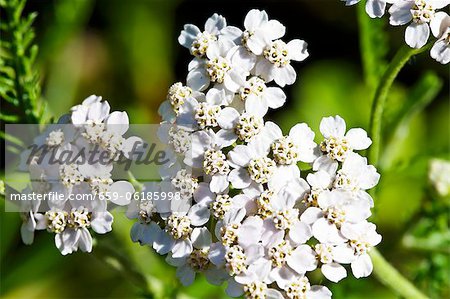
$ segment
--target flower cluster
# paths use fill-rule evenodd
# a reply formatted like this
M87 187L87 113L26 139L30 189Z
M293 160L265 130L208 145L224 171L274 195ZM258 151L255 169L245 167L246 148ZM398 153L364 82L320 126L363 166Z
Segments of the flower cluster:
M174 159L161 170L162 183L146 183L143 188L157 192L167 190L180 193L178 200L162 201L155 198L134 203L129 207L128 216L137 219L131 231L132 240L152 247L160 254L167 255L166 261L177 268L177 276L184 285L192 284L197 273L203 273L210 283L218 285L227 282L227 293L234 298L243 295L247 298L332 298L328 287L311 284L306 274L319 268L327 279L337 282L347 276L346 264L357 278L368 276L373 268L368 252L382 240L375 230L375 225L367 221L374 203L367 191L378 183L379 174L357 151L367 149L372 143L363 129L355 128L346 131L345 121L338 116L324 118L319 126L323 136L316 144L315 133L304 123L297 124L286 134L274 123L263 119L269 108L279 108L284 104L286 96L280 87L294 83L297 75L290 62L304 60L308 55L305 41L295 40L286 43L280 39L284 35L285 27L277 21L269 19L265 11L251 10L245 18L243 31L227 24L225 18L217 14L208 19L203 32L195 25L185 25L179 37L180 44L188 49L194 58L190 64L186 86L179 81L170 87L166 101L161 105L160 112L163 118L159 134ZM301 175L298 165L299 161L311 165L311 169Z
M391 25L395 26L408 25L405 31L405 40L408 45L413 48L422 48L428 41L431 32L436 39L430 53L432 58L441 63L446 64L450 62L450 17L445 11L439 11L450 4L450 0L367 0L366 5L366 10L369 16L373 18L383 16L386 9L387 3L391 4L388 10L390 16L389 21ZM346 5L352 5L357 3L361 0L341 0L346 1Z
M111 231L113 217L107 210L107 199L117 205L128 205L127 193L134 193L134 187L127 181L113 181L111 174L115 162L120 155L127 155L131 139L127 139L123 136L128 129L128 117L126 112L110 112L110 105L101 98L93 95L84 100L82 104L72 108L71 113L60 118L57 124L51 125L40 135L34 139L34 146L42 150L27 150L22 155L21 170L29 172L32 185L28 187L21 193L47 195L46 200L28 200L23 202L22 213L24 222L21 231L23 242L30 245L34 240L34 230L45 230L55 234L55 244L63 255L79 250L89 253L92 249L92 237L89 229L101 234ZM93 153L94 157L87 158L87 152ZM116 194L113 199L110 194Z

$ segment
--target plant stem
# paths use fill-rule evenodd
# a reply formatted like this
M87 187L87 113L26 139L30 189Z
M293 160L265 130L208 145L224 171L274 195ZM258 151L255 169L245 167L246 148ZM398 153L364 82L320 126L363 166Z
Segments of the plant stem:
M428 49L432 45L430 44L418 49L414 49L405 45L401 48L399 50L389 65L382 77L376 89L372 105L372 109L369 132L373 142L369 150L368 157L371 164L377 166L379 157L381 139L382 129L382 118L387 97L390 89L395 79L402 68L408 62L411 57Z
M421 292L410 282L401 275L380 253L377 249L373 248L370 253L374 268L374 273L378 280L401 296L405 298L424 299L429 298Z

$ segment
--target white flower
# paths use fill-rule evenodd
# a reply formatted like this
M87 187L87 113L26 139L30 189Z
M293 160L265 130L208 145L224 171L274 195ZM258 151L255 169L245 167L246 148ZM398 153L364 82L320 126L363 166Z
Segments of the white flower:
M177 82L170 86L167 96L167 100L162 103L159 108L158 112L162 117L164 121L173 122L175 119L181 112L187 99L192 97L200 101L204 101L205 96L203 93L192 90L189 86L184 86L181 82Z
M442 64L446 64L450 62L450 19L449 15L444 12L435 13L434 22L430 24L431 29L434 36L438 39L433 46L430 52L431 57Z
M450 162L445 160L439 159L431 159L430 166L428 176L435 189L437 190L438 194L444 197L450 194Z
M331 299L332 292L325 286L315 285L311 286L309 280L306 276L298 276L284 286L283 289L285 292L285 296L290 299L304 298L319 299Z
M354 150L363 150L368 148L372 142L370 138L367 137L367 133L361 128L356 128L350 129L346 134L346 125L344 120L340 116L330 117L332 116L323 118L320 124L320 131L325 139L320 145L320 149L325 155L320 157L314 161L313 168L315 171L322 169L332 173L336 172L338 165L338 161L343 163L348 153Z
M228 26L224 17L216 13L208 19L205 24L205 29L202 33L197 26L190 24L184 25L184 29L178 38L179 43L183 46L189 49L191 54L197 57L203 58L206 54L209 46L220 38L226 38L232 40L238 39L240 35L240 31L237 27Z
M279 127L275 124L271 122L267 122L262 135L266 142L269 142L274 159L278 164L285 165L295 164L299 161L310 163L316 159L315 150L317 145L314 141L314 132L305 123L297 124L291 128L288 136L284 135Z
M256 55L262 55L264 48L267 43L280 38L284 36L285 31L285 27L279 22L275 20L268 20L268 16L266 12L255 9L251 9L248 13L245 18L244 23L245 30L242 34L242 44L250 51Z
M347 223L343 224L341 231L344 236L349 240L348 243L339 245L333 249L333 253L337 261L341 263L351 263L351 267L353 274L356 278L366 277L371 274L373 267L370 257L368 253L372 247L380 243L382 238L376 231L376 226L373 224L366 221L363 221L355 224Z
M71 108L72 113L71 114L71 118L72 122L75 126L80 125L86 124L88 120L95 122L100 122L104 120L109 114L110 108L109 104L106 100L102 102L102 97L98 97L94 95L91 95L83 101L81 105L78 105Z
M195 90L202 91L209 87L211 83L222 85L231 92L235 92L238 90L245 80L246 75L246 70L252 67L235 64L231 58L237 49L237 47L232 41L226 40L220 40L209 45L206 55L207 55L206 60L195 58L189 65L189 73L187 77L187 84Z
M315 207L310 207L306 209L304 213L300 216L300 220L305 223L311 225L313 235L319 242L329 244L339 244L347 241L340 231L341 226L346 222L355 223L365 220L371 215L370 208L371 203L368 199L352 200L352 195L345 191L337 190L331 190L333 191L323 192L318 196L318 202L319 208Z
M354 193L356 199L364 198L369 200L373 207L373 201L369 194L364 191L370 189L378 183L380 176L377 172L374 166L367 164L367 159L355 153L350 152L342 164L342 168L338 171L334 181L334 188L350 191Z
M258 184L264 184L272 181L276 168L276 162L267 157L268 151L263 143L258 139L254 139L247 145L238 145L228 154L230 163L233 168L230 173L228 178L233 187L239 189L243 189L249 186L253 181Z
M269 107L273 109L279 108L285 103L286 97L284 93L281 88L275 87L267 87L264 80L257 76L253 76L249 78L239 90L239 98L243 101L245 101L245 107L246 111L251 111L256 114L262 117L267 113Z
M193 250L187 257L175 258L170 254L167 256L166 260L169 264L177 267L176 275L184 286L192 284L195 279L196 273L204 273L208 282L218 285L224 280L226 279L226 272L215 267L210 261L208 257L212 240L211 235L207 228L194 228L192 232L192 240Z
M395 26L404 25L411 22L409 26L406 28L405 35L405 40L408 45L413 48L421 48L427 43L430 33L430 27L440 26L434 23L441 21L435 18L436 9L440 9L450 4L450 0L400 0L393 3L389 10L390 15L390 24Z
M388 3L392 3L396 1L397 0L367 0L365 8L366 9L366 13L372 18L379 18L383 16L385 12L387 2ZM359 0L342 0L340 1L345 1L347 6L353 5L361 1Z
M210 187L213 192L219 193L225 190L229 184L227 178L230 171L230 166L226 156L221 150L223 146L220 136L212 131L204 132L206 131L197 131L192 136L192 150L190 155L186 155L184 162L188 165L193 167L202 169L206 176L210 177Z
M263 52L263 56L258 59L255 68L255 74L262 77L267 82L274 80L280 87L284 87L286 85L290 85L294 83L296 79L296 72L289 62L294 61L302 61L308 57L307 46L306 42L298 39L294 39L287 44L281 40L276 40L266 45Z

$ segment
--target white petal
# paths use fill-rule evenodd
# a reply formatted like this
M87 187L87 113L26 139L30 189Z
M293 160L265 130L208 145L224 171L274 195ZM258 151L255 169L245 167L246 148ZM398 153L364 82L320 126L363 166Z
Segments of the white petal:
M383 16L385 11L386 6L386 2L382 0L367 0L366 5L366 11L368 15L372 18L376 18L377 17L379 18Z
M210 187L211 191L215 193L220 193L224 191L228 188L229 184L227 175L215 175L211 177Z
M177 240L172 249L172 257L175 258L180 258L188 256L191 252L192 252L193 248L191 241L188 239L184 239L186 240Z
M300 221L299 221L290 229L289 234L289 236L295 243L300 244L306 243L311 237L312 235L310 227L304 223Z
M321 209L320 209L316 207L309 207L301 214L300 219L303 223L309 224L311 225L312 224L322 217L323 214L322 213Z
M297 247L287 259L288 265L299 274L303 274L307 272L315 270L317 267L317 262L316 255L309 245L301 245Z
M326 219L322 218L318 220L312 225L312 232L314 237L322 243L328 243L337 244L342 243L346 240L341 235L339 231L334 224L330 224Z
M437 12L434 16L430 22L430 26L432 33L436 38L440 38L444 32L448 27L450 22L450 18L447 13L443 12Z
M346 124L344 120L338 115L334 117L331 116L322 118L320 125L320 131L325 138L334 137L344 137L346 129Z
M250 185L252 181L246 169L244 168L236 168L238 169L233 169L229 174L228 179L234 188L239 189L243 189L249 186Z
M179 37L178 38L178 42L183 46L189 49L196 38L200 31L198 27L194 25L190 24L186 24L185 26L184 24L184 30L182 30Z
M307 44L304 40L294 39L287 44L290 59L298 61L302 61L308 57L309 55L307 49Z
M222 16L215 13L214 15L207 19L206 23L205 24L205 31L206 31L212 34L218 34L220 30L226 27L226 19Z
M411 1L397 1L391 6L389 10L390 16L390 24L396 26L405 24L412 20L412 15L410 11L415 2Z
M259 27L263 24L268 21L268 17L266 12L255 9L251 9L247 14L244 20L244 28L250 31L253 31Z
M427 23L419 24L413 22L406 28L405 35L405 40L408 45L413 48L419 48L423 47L426 43L429 37L430 33L430 29L428 24Z
M282 89L277 87L268 87L265 91L263 95L263 97L266 101L268 106L273 109L279 108L279 107L283 106L286 100L286 96Z
M323 155L315 160L313 164L313 170L316 171L322 170L327 172L333 176L336 172L338 167L338 163L326 155Z
M268 110L268 106L266 102L256 95L251 94L246 98L245 103L245 110L250 114L262 117L266 114Z
M450 61L450 46L444 41L446 40L438 40L433 46L430 52L431 57L442 64L448 64Z
M285 67L275 68L274 73L274 79L277 84L281 87L283 87L286 85L290 85L294 83L296 79L296 73L293 67L289 64L288 63Z
M106 211L102 212L94 212L93 214L93 218L90 223L92 228L95 232L100 234L104 234L112 230L112 226L113 218L112 214Z
M205 227L201 227L203 228L194 228L191 234L191 239L194 247L198 249L201 249L210 246L212 242L212 238L211 234L207 228Z
M210 84L210 80L209 76L204 69L196 69L189 72L186 81L187 79L187 85L193 89L198 91L202 91L206 89L209 85Z
M111 202L114 202L113 203L121 206L128 205L133 194L134 194L135 190L132 184L126 181L118 181L113 183L110 187L109 191L111 195Z
M231 162L235 165L243 167L247 166L250 161L252 158L247 147L243 145L237 145L233 150L228 153L229 159L230 157L230 162Z
M268 40L275 40L280 38L284 36L286 28L279 21L275 20L271 20L262 26L262 29L267 37Z
M353 274L356 278L366 277L370 275L371 274L373 269L373 265L369 255L368 254L364 254L360 256L355 260L355 261L351 263L351 267Z
M106 120L107 128L108 131L117 133L118 134L122 135L126 133L129 127L129 119L127 114L128 113L124 112L115 111L110 114Z
M226 129L233 129L238 121L240 115L238 111L236 109L229 107L225 107L227 108L222 109L219 114L217 118L217 121L221 128Z
M187 265L180 266L182 267L177 268L176 275L177 277L180 281L183 286L187 286L191 285L194 281L195 277L195 272L192 268Z
M203 204L199 203L201 204L196 204L191 207L188 213L188 217L190 218L192 225L196 226L200 226L208 222L210 216L210 212L208 208L208 207Z
M347 264L352 262L355 259L354 250L349 244L344 244L336 246L332 247L332 252L333 258L336 262L341 263Z
M366 149L370 146L372 142L370 138L367 135L366 131L360 128L354 128L352 129L351 129L347 132L346 137L349 143L350 147L356 150L362 150Z
M342 265L335 263L328 263L330 264L326 264L322 265L321 270L324 276L329 280L333 282L338 282L347 276L347 273L345 269Z

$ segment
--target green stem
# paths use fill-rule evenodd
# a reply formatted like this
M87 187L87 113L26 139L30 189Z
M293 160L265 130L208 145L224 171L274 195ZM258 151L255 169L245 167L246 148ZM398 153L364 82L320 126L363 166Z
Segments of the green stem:
M373 142L369 150L369 155L368 153L369 160L373 165L377 166L379 157L382 129L382 118L387 97L390 89L395 79L402 68L408 62L411 57L428 49L432 45L430 44L418 49L413 49L405 45L399 50L386 70L377 86L373 100L370 127L369 132Z
M421 292L410 282L406 279L381 255L379 251L374 248L371 250L370 254L374 268L374 273L378 280L401 296L405 298L421 299L425 299L429 298Z

